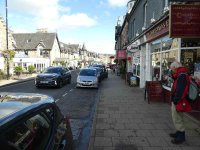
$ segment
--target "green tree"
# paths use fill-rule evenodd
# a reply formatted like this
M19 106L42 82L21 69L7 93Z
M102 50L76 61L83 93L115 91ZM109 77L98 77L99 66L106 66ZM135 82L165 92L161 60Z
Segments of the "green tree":
M17 77L19 77L23 70L24 69L20 66L16 66L14 69L15 74L19 76Z
M35 67L33 65L29 65L31 66L28 66L28 71L31 75L35 70Z
M63 61L62 61L59 63L63 66L65 66L67 64Z
M116 65L118 63L118 59L115 59L114 62Z
M3 51L2 52L2 53L4 57L6 60L6 65L7 75L7 79L11 78L10 77L10 63L13 58L14 58L15 52L14 50L5 50Z

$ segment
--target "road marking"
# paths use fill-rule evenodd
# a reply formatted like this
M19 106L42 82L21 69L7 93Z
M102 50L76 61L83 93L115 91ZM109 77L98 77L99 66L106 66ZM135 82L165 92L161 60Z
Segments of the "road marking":
M63 97L67 95L69 93L66 93L62 95Z
M61 99L56 99L55 102L57 102Z

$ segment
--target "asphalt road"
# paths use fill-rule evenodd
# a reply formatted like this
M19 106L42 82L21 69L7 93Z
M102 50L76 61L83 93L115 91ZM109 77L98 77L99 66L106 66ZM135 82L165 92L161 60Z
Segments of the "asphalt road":
M70 119L73 134L73 138L75 143L75 146L77 150L87 150L89 142L90 131L92 124L94 112L95 107L94 107L99 98L99 90L97 89L85 89L79 88L77 89L75 85L76 84L77 72L79 71L72 71L72 80L71 84L67 84L65 85L61 88L41 88L37 89L34 85L34 80L29 81L16 84L8 86L2 87L0 89L1 92L15 92L36 93L45 94L53 97L63 114L69 117Z

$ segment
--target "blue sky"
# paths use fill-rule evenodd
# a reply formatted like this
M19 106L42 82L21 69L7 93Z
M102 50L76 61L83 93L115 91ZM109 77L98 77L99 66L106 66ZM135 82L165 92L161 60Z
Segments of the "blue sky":
M39 28L48 28L48 32L58 32L58 37L61 42L75 44L81 44L85 43L87 50L92 51L99 53L114 54L115 52L114 47L115 39L115 26L117 22L118 17L122 17L126 12L126 5L129 0L8 0L8 25L10 29L14 31L14 33L29 33L35 32ZM5 18L5 0L0 0L0 15Z

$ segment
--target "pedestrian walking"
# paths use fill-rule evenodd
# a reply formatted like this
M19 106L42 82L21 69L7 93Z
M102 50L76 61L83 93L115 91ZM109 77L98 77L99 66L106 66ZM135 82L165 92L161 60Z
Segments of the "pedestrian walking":
M184 111L190 111L191 109L191 107L186 97L189 83L189 77L187 73L186 68L182 66L182 64L176 61L170 65L170 66L172 73L172 77L174 81L173 83L172 90L172 94L171 99L172 103L171 106L172 118L176 131L175 133L170 133L170 135L173 139L171 142L174 144L180 144L184 142L185 140L185 127L184 123L183 116ZM187 110L184 110L185 109Z

